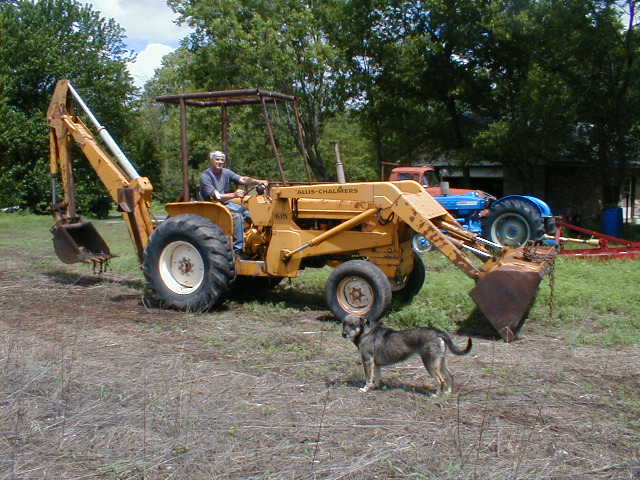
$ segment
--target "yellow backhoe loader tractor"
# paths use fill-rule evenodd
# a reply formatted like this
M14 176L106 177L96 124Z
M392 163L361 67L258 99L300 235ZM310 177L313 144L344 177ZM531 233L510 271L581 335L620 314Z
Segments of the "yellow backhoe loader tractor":
M554 255L549 249L512 249L496 245L462 228L453 217L415 181L348 183L288 182L276 136L270 122L269 105L287 101L295 119L296 144L303 162L307 160L295 97L261 90L220 91L163 96L158 101L178 105L181 111L183 168L186 172L187 147L186 116L188 107L215 107L222 110L224 148L228 148L228 106L256 104L261 109L266 131L281 178L264 189L256 188L238 201L248 208L252 222L245 227L245 249L242 255L233 254L233 218L225 204L209 201L192 201L185 172L181 201L165 205L168 217L155 228L149 210L152 187L146 178L139 176L112 139L92 115L68 81L62 80L57 84L47 116L51 129L51 169L54 179L61 178L65 197L59 202L54 187L54 246L58 255L64 262L91 261L101 263L111 257L110 251L91 224L80 220L75 211L69 143L75 140L121 210L144 273L150 297L165 307L201 312L220 304L240 284L245 290L276 285L282 278L295 277L306 267L335 266L326 283L326 302L338 320L351 313L377 318L383 314L394 296L409 302L420 289L425 279L425 266L409 245L413 231L419 232L477 284L470 295L501 336L509 342L516 336ZM84 109L113 155L107 155L73 109L74 101Z

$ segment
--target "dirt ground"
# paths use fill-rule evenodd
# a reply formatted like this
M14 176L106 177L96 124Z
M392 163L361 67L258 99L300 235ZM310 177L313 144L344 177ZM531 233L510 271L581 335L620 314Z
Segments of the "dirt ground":
M449 358L456 381L455 394L432 399L433 384L417 359L383 370L384 388L367 394L358 391L364 379L355 347L340 336L340 328L321 307L323 299L310 297L307 309L287 303L286 291L275 292L282 299L277 308L268 303L230 303L221 310L200 315L148 309L141 302L142 285L140 279L55 266L16 250L0 250L0 479L636 479L640 478L640 348L611 349L566 345L560 332L528 323L525 338L512 344L476 337L469 356ZM465 337L453 336L460 346Z

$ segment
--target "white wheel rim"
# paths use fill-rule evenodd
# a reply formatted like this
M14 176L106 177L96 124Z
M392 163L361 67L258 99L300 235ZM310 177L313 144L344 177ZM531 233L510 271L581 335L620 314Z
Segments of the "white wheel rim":
M376 295L374 290L370 283L363 278L358 276L347 276L338 282L337 291L337 301L343 310L351 314L363 314L367 313L372 309L375 302Z
M160 276L165 286L173 292L177 294L184 295L193 293L202 283L204 278L204 261L198 250L190 243L183 241L175 241L167 245L162 252L159 261L159 268Z
M512 213L502 213L493 223L491 227L491 235L493 240L502 245L514 247L518 247L525 244L530 237L530 229L526 220L520 215Z

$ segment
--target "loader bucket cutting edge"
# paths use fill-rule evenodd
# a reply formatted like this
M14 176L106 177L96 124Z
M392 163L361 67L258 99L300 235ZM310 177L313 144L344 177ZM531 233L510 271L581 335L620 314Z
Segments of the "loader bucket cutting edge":
M498 267L482 275L469 295L478 306L480 310L506 342L510 342L515 339L535 299L540 282L549 270L554 254L547 254L547 259L540 261L529 261L522 258L516 258L512 255L500 262Z
M106 243L94 227L90 222L80 222L76 223L72 223L56 225L51 229L53 236L54 249L58 257L62 262L70 264L80 262L94 262L101 263L114 257Z

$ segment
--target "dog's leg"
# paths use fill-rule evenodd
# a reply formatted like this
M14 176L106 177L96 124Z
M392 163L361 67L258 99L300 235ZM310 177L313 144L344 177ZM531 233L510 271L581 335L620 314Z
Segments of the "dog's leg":
M444 338L438 338L438 351L436 355L434 355L434 367L435 373L439 382L439 393L451 393L452 389L452 382L453 380L447 368L447 363L446 359L447 347Z
M439 383L438 394L445 393L451 393L453 386L453 378L450 372L447 367L447 361L445 356L441 356L436 358L431 361L432 375Z
M453 377L448 368L446 356L443 356L441 362L440 361L439 373L441 380L442 389L440 390L446 393L451 393L453 388Z
M427 371L433 379L438 382L438 387L436 391L432 396L437 396L441 392L442 388L442 383L440 378L437 364L437 360L428 352L424 352L421 356L422 361Z
M365 393L372 389L376 387L375 382L375 370L380 368L375 365L375 363L372 359L368 361L363 359L363 365L365 373L365 378L366 382L364 387L360 388L360 391Z
M363 358L362 361L364 371L365 381L365 385L361 388L360 389L361 392L368 392L370 372L371 366L369 362Z
M381 380L381 368L378 364L374 362L373 384L372 388L377 388L380 386Z

